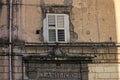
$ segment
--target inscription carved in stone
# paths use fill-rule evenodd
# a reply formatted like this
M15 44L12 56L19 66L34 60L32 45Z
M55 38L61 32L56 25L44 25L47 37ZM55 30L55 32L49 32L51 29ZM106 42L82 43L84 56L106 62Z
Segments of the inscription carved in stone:
M85 74L83 75L87 78L87 68L82 68L82 65L80 64L73 64L65 63L67 64L59 63L61 64L57 63L53 63L55 64L51 63L37 64L33 63L35 64L29 63L29 67L26 69L27 77L28 75L29 79L36 80L79 80L83 77L81 77L83 73ZM86 80L87 80L87 79L83 79ZM84 67L86 67L85 65ZM84 72L82 72L83 70Z

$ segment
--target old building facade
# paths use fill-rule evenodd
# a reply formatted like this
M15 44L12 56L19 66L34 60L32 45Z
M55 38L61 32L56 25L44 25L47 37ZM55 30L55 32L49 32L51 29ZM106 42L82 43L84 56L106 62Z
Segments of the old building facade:
M0 80L119 80L120 71L119 68L120 64L119 63L119 36L119 31L118 18L116 16L117 10L116 5L117 0L1 0L0 3L0 53Z

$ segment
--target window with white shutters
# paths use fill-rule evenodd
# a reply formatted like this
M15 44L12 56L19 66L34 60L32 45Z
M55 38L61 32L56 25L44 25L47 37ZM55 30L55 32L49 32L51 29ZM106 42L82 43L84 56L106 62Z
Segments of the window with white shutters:
M44 41L47 42L69 42L69 16L66 14L46 14L46 17L44 21L44 29L43 27L44 34L43 32L44 36Z

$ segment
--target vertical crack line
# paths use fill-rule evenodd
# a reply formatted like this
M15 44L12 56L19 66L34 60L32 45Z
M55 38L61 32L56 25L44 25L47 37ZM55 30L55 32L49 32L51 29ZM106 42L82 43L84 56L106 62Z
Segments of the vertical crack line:
M82 27L82 34L83 32L83 24L84 22L83 19L84 21L83 16L83 6L84 2L85 1L81 0L82 3L81 6L82 11L81 9L82 13L81 11L82 19L82 25L81 23Z
M96 6L95 5L96 13L96 19L97 25L98 37L98 42L100 42L100 28L98 18L98 13L99 15L98 10L98 1L96 0L96 4L95 2Z

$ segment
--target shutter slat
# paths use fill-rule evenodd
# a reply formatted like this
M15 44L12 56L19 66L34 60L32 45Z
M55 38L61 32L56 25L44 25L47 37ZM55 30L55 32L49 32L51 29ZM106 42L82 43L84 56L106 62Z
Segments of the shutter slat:
M58 41L65 41L65 37L64 30L58 30Z
M49 41L56 41L56 34L55 29L49 29Z
M60 28L64 28L64 16L62 15L58 15L57 18L57 27Z
M48 18L48 26L51 27L55 27L55 15L49 15Z

